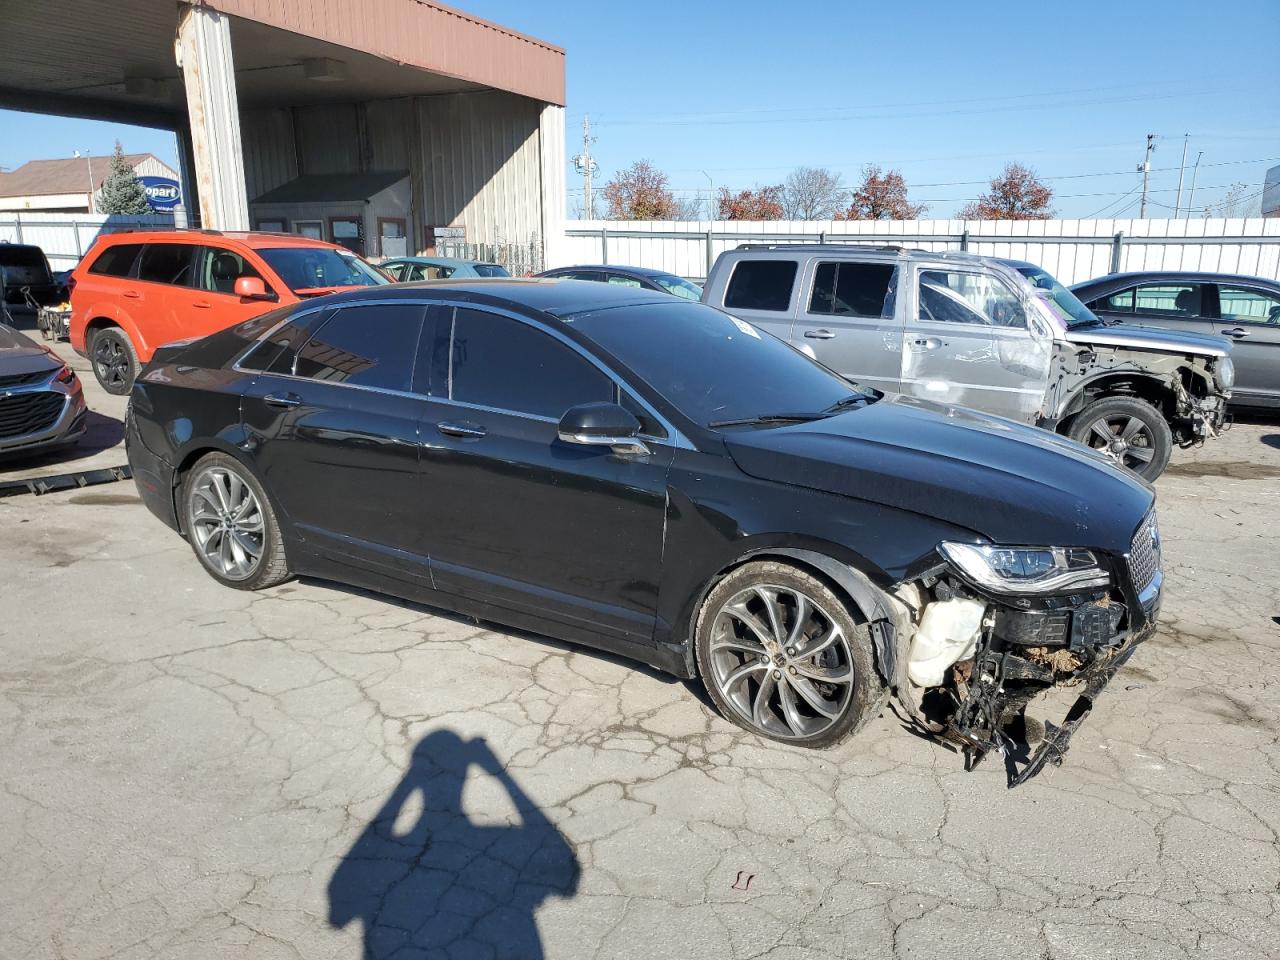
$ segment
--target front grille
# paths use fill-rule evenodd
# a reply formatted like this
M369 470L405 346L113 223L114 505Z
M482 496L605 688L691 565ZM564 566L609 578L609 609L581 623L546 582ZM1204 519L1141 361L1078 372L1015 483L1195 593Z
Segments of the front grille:
M36 392L0 397L0 439L19 437L47 430L56 422L62 411L66 398L62 393L48 392Z
M49 378L54 371L50 368L45 370L13 375L0 376L0 389L27 385L39 382Z
M1149 586L1161 568L1161 551L1157 517L1154 509L1140 525L1133 539L1128 557L1129 573L1135 591L1140 593Z

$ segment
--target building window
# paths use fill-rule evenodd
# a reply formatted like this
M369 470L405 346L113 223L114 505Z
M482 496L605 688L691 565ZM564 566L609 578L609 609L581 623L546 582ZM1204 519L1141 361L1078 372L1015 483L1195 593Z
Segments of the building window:
M359 218L349 217L329 217L329 225L332 242L363 256L365 252L365 247L362 222Z
M283 219L265 219L257 221L256 230L263 232L283 233L288 232L287 221Z
M405 219L401 218L387 218L379 217L377 221L379 238L378 245L378 255L385 258L408 256L406 231L407 227Z
M293 232L308 238L318 240L324 240L323 222L319 220L295 220L293 226Z

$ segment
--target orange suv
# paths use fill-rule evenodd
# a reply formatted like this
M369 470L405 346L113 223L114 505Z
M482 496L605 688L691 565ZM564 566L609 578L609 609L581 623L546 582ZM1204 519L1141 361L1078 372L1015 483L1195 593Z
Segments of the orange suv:
M113 394L129 394L138 371L158 346L177 340L202 337L251 318L277 306L349 288L390 283L388 276L344 247L295 235L259 233L222 233L215 231L151 231L102 235L74 270L68 283L71 290L70 342L75 351L91 360L95 376L104 389Z

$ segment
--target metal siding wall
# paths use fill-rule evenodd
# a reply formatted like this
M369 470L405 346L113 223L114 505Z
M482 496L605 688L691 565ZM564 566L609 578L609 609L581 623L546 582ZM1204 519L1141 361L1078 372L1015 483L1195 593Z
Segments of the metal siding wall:
M413 172L421 178L423 199L418 225L466 225L468 242L525 242L541 234L542 209L539 140L540 103L498 91L417 98L420 148L414 159L421 167Z
M1110 273L1114 236L1123 231L1120 271L1161 270L1219 271L1280 279L1280 218L1184 220L1077 220L964 222L959 220L812 222L792 221L770 222L722 221L712 222L566 221L567 236L551 247L548 268L602 260L600 230L608 231L608 262L668 270L684 277L703 278L706 273L706 231L718 234L711 241L712 258L745 242L785 243L785 235L801 233L800 242L815 242L821 232L829 242L882 245L899 236L903 245L932 251L959 250L959 238L967 229L969 253L1027 261L1044 267L1067 285ZM696 234L684 237L622 237L612 232ZM1246 238L1237 244L1212 240L1225 237ZM1160 238L1160 243L1143 243L1143 237ZM591 230L589 236L571 234Z
M247 192L250 202L264 193L292 180L298 175L292 117L289 108L246 111L241 114L241 124Z
M295 107L293 113L300 155L301 174L349 173L361 171L360 131L357 117L358 107L353 104L333 104L329 105Z

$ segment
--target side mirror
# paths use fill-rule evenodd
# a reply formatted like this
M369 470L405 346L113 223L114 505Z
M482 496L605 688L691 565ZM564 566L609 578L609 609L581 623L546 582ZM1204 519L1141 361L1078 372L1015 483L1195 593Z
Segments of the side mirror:
M571 407L561 418L558 428L558 436L563 442L591 446L610 446L615 454L627 456L647 456L651 451L638 437L641 427L636 417L620 405L610 402L594 402Z
M234 293L242 299L259 300L268 300L273 299L273 295L268 293L262 278L250 276L241 276L236 279L234 286Z

